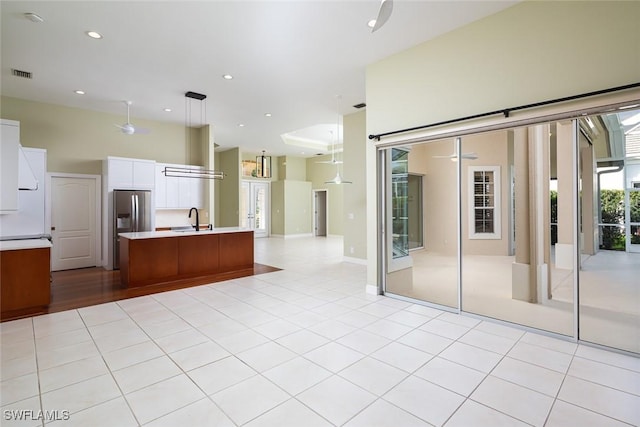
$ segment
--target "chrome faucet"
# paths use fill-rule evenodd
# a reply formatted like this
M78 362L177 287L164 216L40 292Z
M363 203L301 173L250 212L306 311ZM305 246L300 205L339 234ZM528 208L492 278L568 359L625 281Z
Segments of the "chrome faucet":
M194 211L195 209L196 223L193 227L195 228L195 231L199 231L200 224L199 223L199 215L198 210L196 207L192 207L189 212L189 218L191 218L192 211Z

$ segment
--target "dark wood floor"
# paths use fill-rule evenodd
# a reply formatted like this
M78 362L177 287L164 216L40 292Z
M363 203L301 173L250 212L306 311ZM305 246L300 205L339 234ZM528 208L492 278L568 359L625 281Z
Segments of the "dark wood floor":
M88 268L55 272L51 273L51 301L48 307L36 310L10 313L5 317L3 312L2 321L42 314L51 313L146 295L162 292L218 282L231 279L250 276L279 270L280 269L256 263L253 268L215 275L183 280L169 283L160 283L149 286L134 288L123 287L120 282L120 272L107 270L100 267Z

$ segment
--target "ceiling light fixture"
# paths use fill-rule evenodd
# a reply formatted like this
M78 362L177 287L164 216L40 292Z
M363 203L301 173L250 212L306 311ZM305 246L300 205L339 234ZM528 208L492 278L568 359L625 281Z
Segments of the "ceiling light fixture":
M237 127L245 127L245 124L241 123L237 125L239 126Z
M207 125L206 112L206 102L202 102L208 97L204 94L198 93L191 91L185 92L185 139L187 146L187 158L191 156L190 151L192 144L192 130L193 126L192 121L192 104L193 100L200 101L199 105L200 113L200 126ZM195 171L188 167L165 167L163 173L168 177L179 177L203 179L224 179L225 174L223 172L210 169L200 169Z
M264 116L267 117L272 117L272 114L270 113L265 113Z
M173 110L170 108L164 108L163 111L166 112L170 112Z
M87 30L86 35L94 39L100 39L104 37L99 33L94 31L93 31L88 31Z
M225 74L221 77L223 77L223 79L228 80L232 80L233 78L233 76L229 74Z
M85 95L85 91L81 90L76 90L73 92L79 95Z
M38 15L34 13L24 13L25 18L26 18L35 23L40 23L44 22L44 19Z
M256 171L256 178L271 178L271 156L265 156L265 150L262 150L262 155L256 157L256 162L257 166Z
M325 184L352 184L352 182L344 180L341 175L340 170L340 164L343 163L335 158L335 147L332 142L332 162L336 164L336 176L329 181L325 181ZM340 95L336 95L336 109L337 115L336 132L335 139L333 137L332 140L333 141L339 142L340 138L340 120L339 107ZM343 143L344 146L344 140Z

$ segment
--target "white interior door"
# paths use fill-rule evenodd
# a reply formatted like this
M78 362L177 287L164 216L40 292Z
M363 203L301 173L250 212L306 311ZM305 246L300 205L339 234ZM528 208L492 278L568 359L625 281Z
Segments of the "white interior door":
M54 271L97 266L96 244L97 235L96 212L96 180L91 178L59 177L53 176L51 180L51 232L53 244L52 249L52 270Z
M270 220L269 212L270 208L269 202L270 198L269 193L269 182L242 181L242 188L240 214L240 226L254 231L254 237L268 237Z
M327 236L327 190L314 190L314 236Z

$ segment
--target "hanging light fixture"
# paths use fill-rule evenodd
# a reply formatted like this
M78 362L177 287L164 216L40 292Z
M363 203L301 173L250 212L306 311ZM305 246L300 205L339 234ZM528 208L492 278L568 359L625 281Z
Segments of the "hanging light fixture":
M271 178L271 156L265 156L265 150L262 150L262 155L256 157L256 162L257 166L256 175L259 178Z
M203 179L224 179L225 174L222 172L209 169L193 169L189 167L165 167L162 172L168 177L181 177ZM187 145L187 150L190 150L191 144L191 100L195 100L200 101L200 113L201 125L206 124L206 105L202 101L206 99L206 95L190 91L185 93L185 138Z
M332 179L328 181L325 181L325 184L352 184L352 181L348 181L342 178L340 171L342 161L335 158L335 143L339 142L340 136L340 125L339 102L340 98L339 94L336 98L336 109L337 113L336 132L332 139L332 161L330 161L336 165L336 176Z

